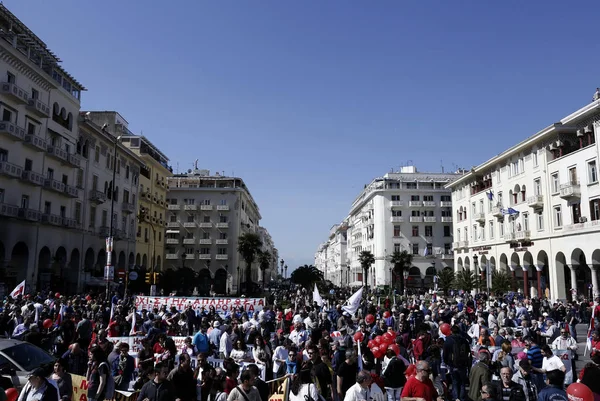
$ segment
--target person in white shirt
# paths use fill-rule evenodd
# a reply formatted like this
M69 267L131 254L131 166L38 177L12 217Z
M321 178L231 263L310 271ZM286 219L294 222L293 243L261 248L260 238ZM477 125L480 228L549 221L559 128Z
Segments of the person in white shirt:
M377 384L373 384L373 381L371 375L368 371L360 371L357 375L355 384L348 389L344 398L344 401L384 401L385 397L382 391Z
M279 346L274 350L272 358L273 363L273 367L272 369L274 378L278 378L284 376L286 371L286 361L288 357L288 353L292 343L289 339L285 339L282 345Z
M232 330L230 326L226 325L223 328L223 332L220 339L219 346L219 350L220 358L223 359L228 358L233 348L230 335Z
M302 323L296 323L295 325L295 329L290 333L289 338L296 346L300 348L301 345L306 341L308 337L306 332L302 327Z
M566 368L563 362L558 356L554 355L552 351L548 345L541 346L541 351L544 356L543 364L541 369L533 368L536 372L541 373L545 373L549 371L556 370L561 370L562 372L566 372Z
M478 318L477 323L472 325L468 330L467 334L474 340L476 341L479 339L480 331L480 327L484 327L484 319L482 318Z

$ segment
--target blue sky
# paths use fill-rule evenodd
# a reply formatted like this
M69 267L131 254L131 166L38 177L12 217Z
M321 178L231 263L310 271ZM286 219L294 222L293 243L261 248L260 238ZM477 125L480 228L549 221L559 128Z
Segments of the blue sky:
M422 172L477 165L589 102L599 82L599 1L526 1L283 1L279 0L199 1L91 1L3 0L5 4L63 60L63 66L90 90L83 94L83 110L118 110L130 123L130 128L147 136L169 156L175 169L187 170L197 158L201 168L242 176L263 213L262 224L270 230L280 253L291 268L312 262L317 245L325 240L330 226L345 217L351 203L366 182L412 160Z

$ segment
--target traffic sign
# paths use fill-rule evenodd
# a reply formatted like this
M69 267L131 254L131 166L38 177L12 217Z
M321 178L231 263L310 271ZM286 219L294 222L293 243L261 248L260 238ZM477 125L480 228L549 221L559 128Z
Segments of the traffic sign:
M104 277L105 281L110 281L114 280L114 266L110 265L106 265L104 271Z
M134 281L138 279L138 273L134 271L131 271L129 274L129 280Z

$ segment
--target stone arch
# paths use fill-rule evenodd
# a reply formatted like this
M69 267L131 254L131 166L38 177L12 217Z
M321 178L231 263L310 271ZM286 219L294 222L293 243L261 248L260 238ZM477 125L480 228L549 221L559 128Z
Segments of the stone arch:
M456 271L458 271L456 272L464 270L463 263L463 262L462 258L459 257L457 261L457 267Z
M556 271L562 271L564 276L564 284L565 282L564 290L564 294L561 294L561 290L559 286L559 293L554 296L561 297L571 297L571 290L573 287L570 270L567 264L565 256L563 252L558 252L555 256L555 261Z
M199 270L197 281L197 290L200 295L208 295L210 291L211 286L213 282L211 275L210 270L206 268Z
M479 264L479 268L481 271L485 271L486 268L487 270L488 264L488 260L486 255L481 255L480 257Z
M74 248L71 252L70 258L68 266L68 271L64 273L66 273L67 277L63 277L63 282L66 286L64 289L67 293L72 294L77 293L77 287L79 279L80 269L80 252L78 248Z
M524 253L523 258L522 268L526 269L530 274L531 272L531 267L535 267L532 254L528 251Z
M471 266L470 259L468 256L465 256L464 262L464 266L465 270L471 270Z
M131 252L129 253L128 262L128 268L132 268L134 266L135 262L135 257L133 252Z
M15 286L27 278L27 272L29 260L29 250L27 245L23 242L17 242L13 247L11 253L11 258L8 266L6 267L16 270L16 277L12 277L12 281L7 278L7 283L14 287Z
M592 264L595 266L600 265L600 249L595 249L592 254Z
M227 291L227 272L225 269L221 268L215 272L215 275L213 289L217 295L226 295Z
M94 267L95 257L94 251L91 247L86 250L86 252L84 258L84 270L88 272L92 271Z
M577 290L579 294L583 294L591 297L589 285L592 281L591 274L591 270L587 263L587 259L584 252L579 248L575 248L571 254L571 260L572 268L574 268L576 273L577 283Z
M509 270L508 259L506 254L502 253L500 257L499 267L501 271L508 272Z
M117 266L118 269L125 269L126 267L126 255L124 251L121 251L119 254Z
M51 282L51 267L53 259L51 251L48 247L45 246L40 249L38 256L38 288L50 288Z
M107 255L105 249L100 249L97 255L97 263L94 272L96 276L103 276L104 272L104 267L106 264L106 257Z
M149 268L148 263L148 259L146 254L144 254L142 258L142 267L146 268L147 269Z
M435 266L431 266L427 268L426 271L425 275L428 276L435 276L436 272L437 272Z
M515 271L519 269L521 266L521 260L519 255L517 252L513 252L511 256L510 265L510 269Z
M136 256L135 261L135 265L139 267L141 266L141 257L140 253L137 253Z
M492 272L496 271L496 260L494 256L491 256L489 262L490 268Z
M547 253L543 250L538 252L536 259L536 280L538 295L538 297L549 296L550 292L546 293L546 289L549 289L549 274L548 257ZM559 282L564 282L564 271L561 269L556 269L556 280Z

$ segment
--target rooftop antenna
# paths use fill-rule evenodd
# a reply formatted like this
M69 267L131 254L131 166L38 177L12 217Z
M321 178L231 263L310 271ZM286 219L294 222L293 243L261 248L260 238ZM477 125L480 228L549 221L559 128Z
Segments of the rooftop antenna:
M444 173L444 170L443 161L441 158L440 162L441 172Z
M199 159L196 159L194 163L194 167L197 171L198 167L198 163Z

